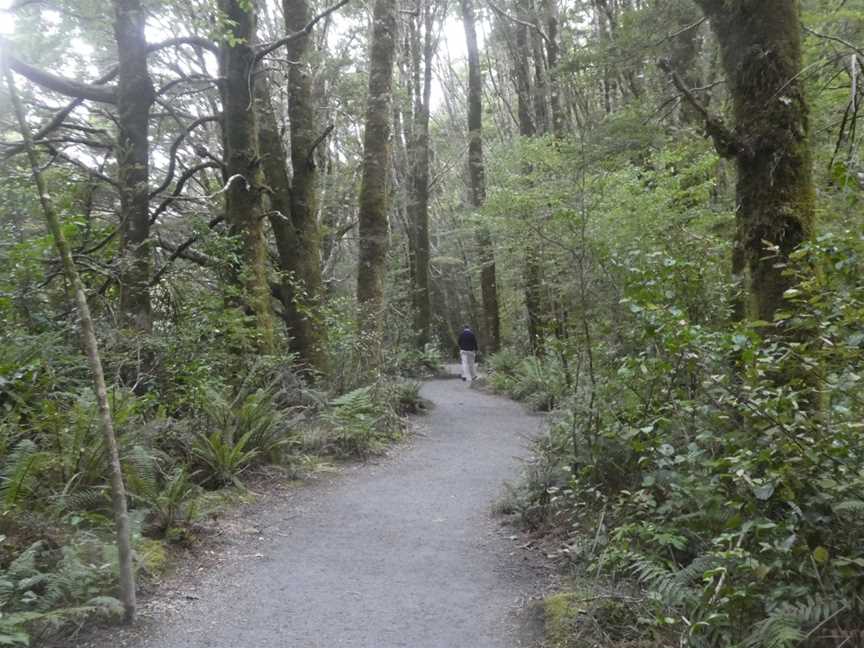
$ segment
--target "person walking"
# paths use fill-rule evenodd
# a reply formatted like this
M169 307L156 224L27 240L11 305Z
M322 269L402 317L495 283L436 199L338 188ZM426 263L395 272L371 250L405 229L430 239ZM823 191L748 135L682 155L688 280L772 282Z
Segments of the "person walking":
M476 379L475 360L478 347L476 337L469 325L465 325L458 339L458 344L460 351L460 355L462 371L461 379L470 383Z

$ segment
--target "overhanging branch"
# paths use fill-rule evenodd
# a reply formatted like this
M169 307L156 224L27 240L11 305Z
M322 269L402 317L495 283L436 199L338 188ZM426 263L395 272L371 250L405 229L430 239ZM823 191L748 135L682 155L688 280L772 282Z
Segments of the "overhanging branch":
M736 136L723 122L718 116L712 114L694 95L692 91L677 72L669 59L663 58L658 61L659 67L670 76L672 82L685 99L699 114L705 122L706 131L711 137L718 154L724 157L751 156L752 152L749 147Z
M4 56L8 62L10 68L27 79L45 88L76 99L97 101L102 103L115 104L117 100L115 87L104 87L83 83L55 75L24 62L16 57L11 52L12 44L5 39L0 38L0 55Z
M267 55L276 50L299 38L304 37L310 34L315 25L323 19L347 4L351 0L340 0L338 3L330 7L314 17L303 29L297 32L290 34L283 38L270 43L263 44L256 49L253 64L256 64Z

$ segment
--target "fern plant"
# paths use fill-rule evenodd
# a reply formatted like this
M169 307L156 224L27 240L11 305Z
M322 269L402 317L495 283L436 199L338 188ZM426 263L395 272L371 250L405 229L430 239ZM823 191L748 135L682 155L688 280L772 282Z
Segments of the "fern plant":
M117 614L121 612L121 605L115 598L103 595L115 585L109 547L88 536L63 547L57 559L57 551L50 551L44 542L36 542L24 551L5 569L0 570L0 645L17 646L28 646L34 628L41 632L58 629L71 620L98 614Z
M203 467L204 484L216 487L234 485L239 488L244 488L240 476L247 469L259 453L257 449L246 449L252 432L247 432L235 441L230 433L223 430L216 430L209 434L197 433L191 450L193 455Z
M22 439L13 449L7 458L0 474L0 495L7 510L12 510L23 506L36 497L40 488L43 470L51 464L54 458L51 453L41 451L31 439Z
M197 506L196 501L200 488L195 484L187 466L180 465L168 470L161 467L165 460L161 461L154 453L137 445L127 459L125 473L129 495L134 503L146 508L145 534L160 537L171 529L188 526L197 516Z
M334 430L333 440L338 453L347 456L359 456L363 457L380 450L384 442L378 430L378 425L384 415L373 398L373 386L366 386L347 393L331 401L330 408L324 413L324 419Z

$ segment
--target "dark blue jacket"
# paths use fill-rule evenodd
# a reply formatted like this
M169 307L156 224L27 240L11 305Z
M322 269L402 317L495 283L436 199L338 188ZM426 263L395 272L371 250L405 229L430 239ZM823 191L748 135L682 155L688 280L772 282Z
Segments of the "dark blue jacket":
M463 330L458 339L458 344L461 351L477 351L478 347L476 338L473 332L469 329Z

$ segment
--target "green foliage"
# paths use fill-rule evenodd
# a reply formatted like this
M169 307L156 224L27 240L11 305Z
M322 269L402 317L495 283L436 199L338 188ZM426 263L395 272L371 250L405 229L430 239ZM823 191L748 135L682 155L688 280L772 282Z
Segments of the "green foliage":
M505 350L491 356L490 361L490 383L495 390L505 393L517 400L526 402L532 409L540 411L551 411L561 402L568 390L566 371L556 356L545 355L541 358L533 357L519 359L517 354L511 350Z
M859 391L862 252L861 235L846 231L818 239L795 255L793 271L802 279L788 297L792 306L772 327L764 323L729 325L725 295L735 295L734 288L710 277L704 265L664 252L634 252L613 259L623 291L627 325L619 329L614 354L602 356L594 387L575 392L538 447L540 460L518 491L524 520L535 525L572 520L574 536L567 554L574 560L638 578L654 600L656 628L667 628L666 618L689 620L677 630L694 646L799 646L854 632L860 615L861 521L864 467ZM591 543L580 539L595 524ZM596 418L585 414L595 402Z
M337 455L344 456L365 457L380 452L388 441L393 440L401 430L397 415L393 408L393 402L385 385L371 385L353 390L332 400L323 415L323 420L331 427L333 448ZM397 399L401 398L397 393Z
M128 493L134 504L142 506L147 510L145 525L145 534L160 537L173 529L188 527L195 519L197 514L196 500L200 489L194 482L187 466L180 465L167 470L152 452L137 445L129 455L124 473Z
M101 594L113 585L114 578L112 570L113 549L85 535L79 535L75 541L58 550L49 548L45 542L35 542L6 567L0 569L0 645L30 645L31 630L38 629L41 634L55 630L70 620L83 618L95 614L117 615L121 610L119 601Z
M204 483L217 487L232 485L242 488L243 486L240 476L251 464L258 455L257 449L246 449L252 432L247 432L235 440L230 430L220 429L215 429L208 435L201 431L197 434L191 450L194 457L201 465L205 473Z

